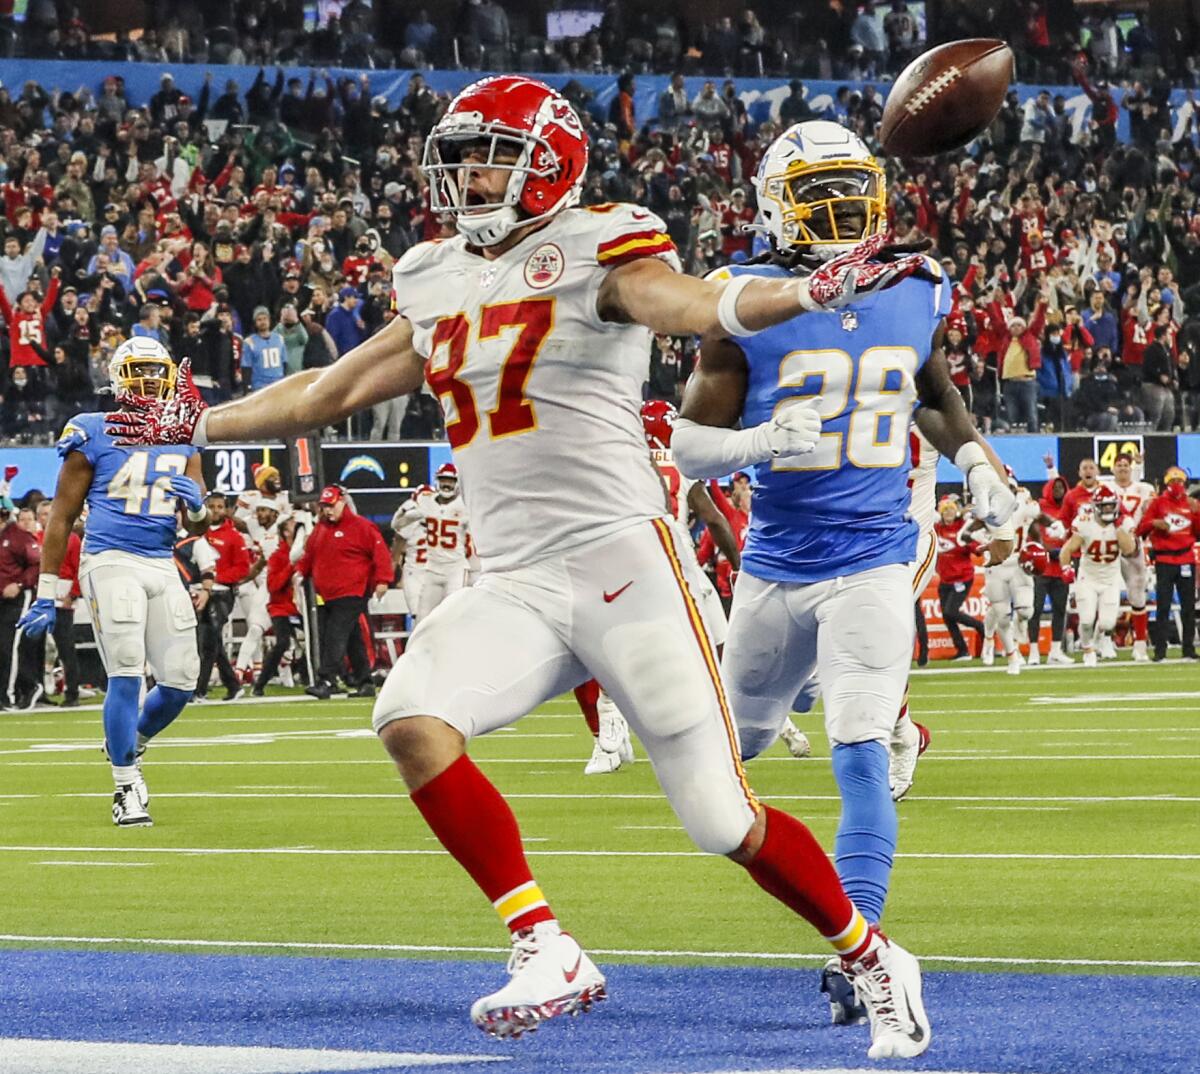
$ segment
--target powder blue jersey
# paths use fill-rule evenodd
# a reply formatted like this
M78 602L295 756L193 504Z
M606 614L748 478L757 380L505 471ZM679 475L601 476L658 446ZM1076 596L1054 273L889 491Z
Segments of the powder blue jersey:
M817 449L809 456L757 466L749 533L742 556L743 569L765 581L810 583L915 559L918 528L909 515L909 429L916 396L914 376L929 356L932 336L951 305L951 286L936 261L928 260L935 281L910 277L843 310L808 314L739 341L750 370L742 419L743 428L766 423L780 405L800 397L821 397L822 435ZM747 265L722 270L733 275L786 276L786 269L770 265Z
M146 557L165 558L171 556L176 537L176 497L171 494L168 483L171 474L184 474L189 459L198 451L192 445L168 445L148 447L126 447L115 444L106 428L104 413L81 414L68 421L56 446L63 460L73 451L81 452L95 470L88 496L83 550L86 554L115 549Z

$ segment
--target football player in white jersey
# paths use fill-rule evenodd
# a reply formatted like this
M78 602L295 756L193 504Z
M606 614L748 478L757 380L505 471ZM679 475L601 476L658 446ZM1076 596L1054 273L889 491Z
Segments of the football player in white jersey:
M1133 552L1120 558L1121 572L1130 605L1134 638L1132 655L1134 662L1148 662L1148 612L1146 606L1148 571L1146 552L1142 541L1135 536L1135 546ZM1155 492L1153 486L1144 480L1142 459L1123 452L1115 458L1112 477L1104 477L1100 480L1114 490L1121 502L1122 516L1132 518L1135 529Z
M237 587L236 604L245 619L245 631L235 665L235 670L240 681L251 686L257 678L256 668L261 669L263 651L263 639L272 626L268 606L269 595L266 584L265 569L267 561L278 546L280 513L275 498L259 497L249 518L243 520L255 560L245 581Z
M929 1044L916 959L870 926L846 895L828 858L802 823L756 798L746 779L711 637L686 580L683 545L664 513L661 482L650 463L639 418L652 331L725 339L841 305L905 280L925 263L882 235L831 260L810 276L720 284L684 276L662 220L633 205L577 207L587 168L588 140L568 101L541 82L515 75L483 79L459 93L429 135L423 165L434 212L454 219L456 238L416 245L397 262L393 274L396 317L381 331L328 367L296 373L260 391L210 410L188 378L173 405L135 399L107 418L128 442L210 443L296 435L417 389L425 376L443 405L447 435L460 470L482 572L478 584L455 593L419 626L376 702L373 722L430 828L489 898L514 939L508 984L473 1004L472 1021L491 1035L514 1036L553 1016L585 1009L605 995L605 978L570 935L563 932L528 867L516 821L503 797L465 752L471 737L505 726L591 675L604 683L640 738L673 808L697 846L742 864L759 885L810 922L845 960L873 1014L870 1057L916 1056ZM727 437L728 470L810 453L819 441L820 417L811 405L797 405Z
M405 552L417 526L423 527L424 531L411 567L420 577L411 581L413 602L408 606L418 624L448 597L466 585L469 567L470 533L465 503L459 492L458 468L452 463L445 463L436 471L434 489L424 485L398 510L392 521L394 530L401 538ZM410 600L410 589L405 588L406 601ZM405 554L406 567L410 562Z
M428 485L422 485L415 488L409 499L398 508L390 522L394 534L392 548L394 560L401 569L401 584L409 614L414 620L419 606L420 590L428 554L426 539L427 530L424 515L420 505L420 497L435 495L434 489Z
M1066 577L1074 555L1080 554L1080 565L1074 588L1084 666L1097 666L1097 645L1101 638L1109 636L1114 628L1119 613L1122 579L1119 558L1132 555L1136 544L1131 517L1121 517L1121 505L1117 494L1105 484L1096 489L1091 502L1080 507L1072 524L1072 534L1061 550L1059 558Z
M1018 483L1010 468L1009 483L1017 498L1017 505L1009 521L1013 531L1013 541L1010 552L998 561L992 558L992 549L988 548L988 558L984 565L985 595L989 603L985 615L985 631L981 657L985 667L994 664L996 636L999 636L1001 652L1007 655L1007 672L1012 675L1020 674L1024 662L1019 643L1028 635L1028 623L1033 613L1034 591L1033 578L1022 569L1019 560L1021 548L1042 514L1040 507L1026 488Z
M234 515L235 522L241 528L248 525L254 518L256 509L261 505L269 505L274 507L280 520L290 516L292 511L288 492L283 490L279 470L271 464L256 465L252 468L254 488L238 493Z

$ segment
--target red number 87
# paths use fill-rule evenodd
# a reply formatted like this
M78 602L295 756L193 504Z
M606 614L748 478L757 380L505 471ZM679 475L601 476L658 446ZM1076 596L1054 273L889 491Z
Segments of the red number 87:
M478 338L480 342L500 336L504 330L515 327L520 330L501 368L496 404L487 414L491 438L497 438L522 433L537 427L534 405L525 395L525 388L538 354L554 323L554 297L548 297L484 306L481 311ZM426 379L434 393L442 400L449 396L457 416L446 424L446 434L451 447L456 449L469 445L480 429L480 418L473 390L460 376L467 359L467 348L471 324L465 314L460 313L439 320L434 327L429 358L426 363ZM439 352L444 347L445 359L441 361Z

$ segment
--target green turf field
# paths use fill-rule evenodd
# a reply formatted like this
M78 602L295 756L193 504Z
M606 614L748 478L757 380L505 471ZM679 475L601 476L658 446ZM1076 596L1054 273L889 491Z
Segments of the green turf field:
M98 749L99 710L0 714L0 867L6 880L0 915L2 942L23 947L39 937L124 941L196 941L297 953L467 955L506 946L492 909L429 835L369 729L369 702L281 698L270 703L193 706L152 746L145 760L155 827L120 831L109 822L110 776ZM1199 973L1200 929L1194 910L1200 854L1200 668L1193 664L1135 665L1124 661L1096 669L1038 669L1013 679L1000 670L917 673L911 688L913 712L935 735L910 798L901 805L900 852L885 926L936 968L1017 968L1151 972L1173 961L1172 972ZM570 697L549 703L517 726L474 743L472 754L511 799L529 843L532 866L558 914L583 943L609 960L759 961L823 953L817 939L727 862L695 854L657 788L645 759L611 776L582 776L591 741ZM808 719L815 756L796 762L778 746L749 767L759 794L807 820L825 845L831 847L838 809L823 733Z

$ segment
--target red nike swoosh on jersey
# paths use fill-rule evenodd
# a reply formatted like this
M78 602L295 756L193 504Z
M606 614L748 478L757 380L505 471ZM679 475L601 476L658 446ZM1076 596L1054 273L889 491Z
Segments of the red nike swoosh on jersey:
M633 584L633 579L618 589L610 593L605 591L603 594L604 603L610 603L616 599Z
M576 978L580 970L582 959L582 951L580 951L575 964L571 970L563 969L563 975L565 980L568 984L573 982Z

